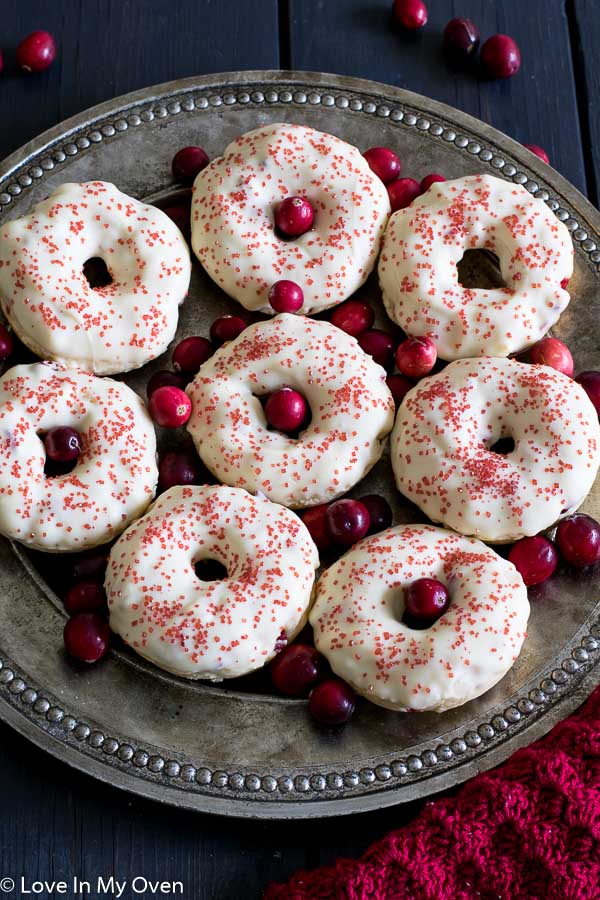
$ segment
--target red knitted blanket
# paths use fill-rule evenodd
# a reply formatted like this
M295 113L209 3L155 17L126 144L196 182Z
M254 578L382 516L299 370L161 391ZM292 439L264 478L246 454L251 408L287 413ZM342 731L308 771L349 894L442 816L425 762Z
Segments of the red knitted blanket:
M429 802L413 822L374 844L359 861L343 859L328 867L295 874L287 885L270 885L265 894L265 900L409 900L530 900L600 900L600 691L599 687L585 705L540 741L514 754L507 762L492 771L479 775L462 787L456 795Z

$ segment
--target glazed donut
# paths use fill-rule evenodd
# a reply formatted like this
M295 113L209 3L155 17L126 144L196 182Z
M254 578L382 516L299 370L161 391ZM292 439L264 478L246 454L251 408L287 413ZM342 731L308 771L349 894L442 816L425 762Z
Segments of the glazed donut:
M600 461L600 428L596 411L582 387L568 377L548 367L499 358L456 360L436 375L424 379L405 396L397 416L391 439L391 459L398 489L422 509L429 518L460 532L493 542L504 542L539 533L580 506L593 484ZM505 455L491 449L501 439L512 439L515 448Z
M132 390L122 383L50 364L36 363L13 367L0 378L0 533L37 549L51 552L80 550L110 541L147 508L153 497L157 481L155 431L144 404ZM58 426L69 426L78 431L83 445L77 465L70 473L48 478L44 470L46 458L42 434Z
M311 600L318 554L307 529L296 515L264 498L255 498L244 490L220 486L175 487L162 494L144 517L131 525L111 549L105 583L110 611L110 625L137 653L169 672L193 679L216 681L240 676L259 668L269 661L286 641L291 641L304 625ZM195 575L194 564L205 559L218 561L228 570L224 580L205 582Z
M381 456L384 440L393 425L394 402L385 380L387 373L362 350L355 339L328 322L287 314L251 325L235 340L218 350L202 367L187 391L192 402L192 413L187 426L202 461L220 482L261 492L274 501L290 507L306 507L335 499L356 484ZM297 439L269 429L259 397L268 395L285 384L304 394L312 413L312 421Z
M428 525L402 525L379 533L360 542L323 573L318 582L315 603L310 614L317 649L326 657L334 672L374 703L398 711L444 711L482 695L505 675L519 655L526 633L529 609L526 586L515 567L479 541ZM451 604L439 620L422 631L403 624L404 593L411 583L424 577L438 579L448 590Z
M161 355L175 335L179 306L186 295L192 269L186 241L172 221L160 210L126 196L109 183L97 182L63 184L26 216L0 226L0 306L20 339L38 356L102 375L132 370ZM107 285L92 288L84 273L84 264L95 257L103 260L113 281Z
M524 187L487 175L474 175L433 185L425 194L390 218L384 239L378 270L384 303L389 316L411 336L430 336L436 344L438 355L445 360L479 356L506 356L523 350L539 340L556 321L569 302L569 293L563 288L573 272L573 246L568 230L543 201L532 196ZM457 266L467 249L486 248L497 255L506 287L495 289L472 289L463 287L458 280Z
M227 147L223 156L213 161L198 176L194 185L192 211L192 249L211 278L247 309L273 313L268 300L269 288L279 278L298 282L304 293L302 312L308 315L340 303L361 286L374 266L390 208L386 188L369 167L358 149L338 138L298 124L269 124L240 136ZM299 195L309 200L315 212L314 229L293 240L282 240L274 230L275 207L286 197Z

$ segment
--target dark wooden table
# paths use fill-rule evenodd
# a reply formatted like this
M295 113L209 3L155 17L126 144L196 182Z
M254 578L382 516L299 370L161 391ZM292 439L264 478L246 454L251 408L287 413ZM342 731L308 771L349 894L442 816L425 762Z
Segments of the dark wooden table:
M418 36L401 35L391 27L390 0L88 0L3 0L0 39L6 67L0 78L0 156L4 156L46 128L87 107L130 90L184 76L236 69L287 68L334 72L370 78L411 89L467 111L521 141L543 145L556 168L596 204L600 168L600 20L595 0L431 0L428 27ZM0 726L0 876L45 880L78 877L95 881L98 875L184 882L184 897L199 900L255 898L270 879L283 879L298 867L311 867L341 855L357 855L387 831L411 820L419 804L361 816L316 822L251 823L180 813L122 794L68 769ZM505 31L520 44L523 62L519 75L506 81L486 82L448 70L441 51L441 32L446 21L455 15L469 16L478 23L483 36ZM39 27L52 31L61 46L58 60L48 73L26 77L14 70L14 49L22 36Z

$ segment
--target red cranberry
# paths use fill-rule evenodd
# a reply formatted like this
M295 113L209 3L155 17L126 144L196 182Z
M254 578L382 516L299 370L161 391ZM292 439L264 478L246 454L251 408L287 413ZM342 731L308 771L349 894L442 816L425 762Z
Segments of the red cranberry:
M363 301L354 299L344 301L331 312L330 321L337 327L351 336L357 337L368 329L370 329L374 322L375 314L373 308L367 303Z
M482 46L480 57L482 66L486 75L491 78L506 78L514 75L520 70L521 60L519 48L515 41L509 35L498 34L489 38Z
M164 386L156 389L149 397L148 406L150 414L155 422L162 427L176 428L185 424L191 416L191 401L185 392L176 387Z
M50 67L56 56L56 45L52 35L45 31L35 31L30 34L18 45L16 53L17 63L23 71L36 73L44 71Z
M400 405L406 394L415 386L413 382L404 376L397 374L392 374L387 376L386 381L389 388L392 394L396 407Z
M196 146L189 146L181 149L174 156L172 162L172 172L176 181L186 184L191 184L199 173L209 164L209 158L205 151L200 147Z
M189 238L191 231L191 198L186 198L170 204L161 208L162 212L170 218L186 238Z
M310 534L312 539L320 552L326 551L331 548L332 542L332 537L329 531L327 520L327 516L328 504L322 504L303 511L300 516Z
M90 580L103 582L109 553L109 547L96 547L73 556L68 569L68 577L70 581Z
M457 17L449 21L445 27L443 35L444 47L450 61L456 65L464 66L474 59L480 43L480 33L476 25L469 18Z
M433 624L448 608L450 601L447 589L440 581L430 578L421 578L410 584L406 591L405 602L405 610L410 618L422 624Z
M435 365L437 358L437 352L434 342L428 337L409 337L398 346L396 353L396 363L401 373L406 376L417 379L429 374Z
M388 371L393 368L394 360L394 342L392 336L386 332L378 329L370 329L359 335L358 342L362 349L374 359L374 361L380 365Z
M181 372L188 376L192 376L196 375L203 363L207 361L214 351L213 346L209 340L200 336L191 336L179 342L173 351L172 358L173 365L176 372Z
M577 567L583 567L591 565L600 560L600 526L598 522L586 514L577 513L562 520L557 527L556 536L556 542L563 558L570 564Z
M56 463L65 463L72 462L78 459L82 449L81 437L75 429L68 427L56 427L49 430L44 437L44 443L47 458Z
M182 374L168 370L160 370L152 374L147 384L146 392L148 399L154 391L161 387L169 386L184 389L186 385L186 379Z
M337 726L347 723L352 717L355 710L356 696L352 688L339 678L330 678L317 685L312 691L309 698L309 710L314 719L320 724L328 726Z
M4 57L2 52L0 49L0 73L3 71L4 67Z
M64 628L64 639L65 647L69 655L83 662L92 663L96 662L106 655L109 648L110 632L109 626L105 619L96 613L90 612L81 612L69 619Z
M420 185L414 178L401 178L387 185L387 189L392 213L402 209L410 205L413 201L421 192Z
M441 175L436 173L432 173L427 175L421 180L420 185L420 193L422 194L426 192L433 184L438 183L444 182L447 180Z
M83 580L75 583L69 588L64 598L64 606L69 615L73 615L83 612L100 612L106 608L106 595L102 584L97 581L91 580Z
M334 541L338 544L345 546L350 546L363 538L367 533L370 526L369 512L366 506L360 501L349 499L341 499L330 504L326 514L327 527Z
M377 494L371 494L360 497L360 501L368 510L370 523L367 534L373 534L385 530L391 526L393 517L391 507L385 498Z
M598 414L600 416L600 371L587 370L579 374L575 379L585 390L589 398L595 407Z
M299 392L289 387L285 386L271 394L268 398L265 405L265 414L269 425L276 430L287 433L297 431L306 418L308 407L305 399Z
M514 544L509 553L508 557L522 577L526 586L531 586L541 583L550 577L555 570L558 562L558 554L553 543L541 535L530 537L525 537Z
M315 648L301 643L297 643L287 646L281 650L270 665L270 674L273 685L281 693L287 696L298 697L307 693L309 688L319 679L321 672L321 656Z
M275 212L275 223L278 230L284 235L288 237L297 237L307 232L312 226L314 219L314 210L310 202L306 199L301 197L294 196L286 198L277 205Z
M573 377L574 365L572 356L566 345L561 341L555 338L549 337L544 338L531 348L530 357L532 363L548 366L570 377Z
M385 184L387 184L399 177L401 170L401 160L391 149L384 147L374 147L367 150L363 155L374 174Z
M219 347L223 344L236 338L244 331L248 323L239 316L228 315L217 318L210 327L210 338L215 347Z
M561 287L563 290L567 290L567 288L569 284L570 279L568 278L563 278L560 283Z
M526 143L524 147L537 156L543 161L547 164L549 164L550 160L548 155L544 149L538 145Z
M428 17L427 7L422 0L394 0L393 5L393 14L396 21L401 27L410 30L417 30L423 27L427 23Z
M160 458L158 469L158 487L162 492L174 486L185 485L196 485L202 483L202 477L203 471L197 457L192 451L184 449L166 451Z
M12 335L4 325L0 323L0 361L3 361L9 357L13 350L13 342Z
M283 279L278 281L273 284L269 292L269 302L271 306L276 312L283 313L297 313L301 308L304 301L304 296L302 288L296 283L290 280Z

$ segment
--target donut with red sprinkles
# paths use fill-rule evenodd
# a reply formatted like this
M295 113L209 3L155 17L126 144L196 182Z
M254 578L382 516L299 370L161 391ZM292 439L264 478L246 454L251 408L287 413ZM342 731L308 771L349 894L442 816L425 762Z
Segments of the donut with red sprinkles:
M221 486L174 487L162 494L146 515L130 526L114 545L109 557L105 583L110 612L110 626L139 654L166 671L188 678L216 681L240 676L262 667L304 627L312 597L318 553L308 531L298 516L281 506L240 489ZM215 560L224 567L224 578L206 582L196 575L195 566L205 560Z
M475 699L497 683L514 664L524 642L529 614L528 592L516 567L479 541L428 525L400 525L361 541L323 573L317 584L316 599L310 614L317 649L326 657L335 673L371 702L393 710L441 712ZM427 628L416 629L403 621L407 589L420 578L433 578L446 587L451 601L442 616Z

